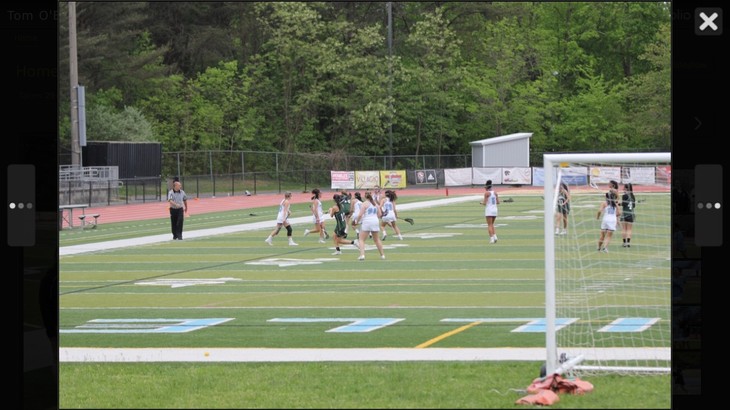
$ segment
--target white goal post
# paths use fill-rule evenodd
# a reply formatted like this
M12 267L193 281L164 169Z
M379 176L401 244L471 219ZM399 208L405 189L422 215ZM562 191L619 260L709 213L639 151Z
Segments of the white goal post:
M544 203L546 374L563 373L569 365L574 369L653 373L670 371L671 261L671 153L584 153L544 154ZM635 241L628 247L622 243L622 231L617 227L613 234L610 253L601 253L597 247L600 232L599 207L606 199L608 188L606 175L619 183L618 198L620 204L624 183L630 182L641 192L636 214ZM572 182L568 231L556 230L556 208L559 181L563 178ZM602 359L593 360L593 354L613 354L604 370ZM583 333L571 339L564 339L572 332L571 327ZM646 182L655 176L650 175L652 166L657 172L656 182ZM592 358L582 365L584 357Z

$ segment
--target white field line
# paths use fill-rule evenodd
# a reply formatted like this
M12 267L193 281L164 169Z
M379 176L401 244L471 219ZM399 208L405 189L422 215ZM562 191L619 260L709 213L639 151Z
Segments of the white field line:
M167 242L171 242L171 234L167 233L136 238L109 241L62 247L59 250L59 256L73 255L113 249ZM276 224L271 221L266 221L228 226L224 227L185 231L185 238L188 239L241 232L253 230L270 229ZM398 205L399 212L402 211L448 205L451 204L479 200L484 197L480 195L465 196L455 197ZM312 216L296 217L289 220L292 225L303 224L313 224Z
M546 348L318 348L287 349L283 348L60 348L59 353L59 362L334 362L379 361L546 361ZM598 349L577 349L570 351L571 355L583 354L588 359L599 356L603 359L622 360L670 360L670 348L600 348Z

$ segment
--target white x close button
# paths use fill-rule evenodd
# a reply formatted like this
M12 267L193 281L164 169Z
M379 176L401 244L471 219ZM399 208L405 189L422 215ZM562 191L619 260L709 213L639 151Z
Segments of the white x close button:
M695 34L706 36L708 35L717 36L722 34L722 8L697 8L695 11Z

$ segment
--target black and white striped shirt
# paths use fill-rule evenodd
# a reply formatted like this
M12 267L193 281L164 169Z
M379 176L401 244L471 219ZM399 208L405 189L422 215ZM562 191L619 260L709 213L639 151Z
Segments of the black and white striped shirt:
M184 201L188 200L184 190L175 191L171 189L168 194L168 201L172 201L169 206L174 209L178 209L184 207Z

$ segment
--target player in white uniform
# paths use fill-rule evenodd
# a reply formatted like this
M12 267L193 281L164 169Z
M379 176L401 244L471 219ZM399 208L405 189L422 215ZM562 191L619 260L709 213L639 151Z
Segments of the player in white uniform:
M396 208L397 194L391 190L386 190L383 198L381 202L381 207L383 215L381 219L382 240L385 240L387 236L386 226L391 226L398 237L401 241L403 239L399 228L397 225L397 212Z
M273 237L279 233L282 227L286 227L288 240L290 246L297 246L298 244L293 241L292 234L292 229L288 221L288 217L291 215L290 206L291 192L285 192L284 198L280 203L276 221L276 226L265 241L267 244L272 245Z
M380 186L376 185L373 189L374 190L370 193L374 201L380 208L383 197ZM372 234L369 234L369 237L372 238ZM380 211L382 214L382 208L381 206Z
M494 223L498 214L498 204L500 203L499 198L497 193L493 191L491 180L487 180L485 185L486 193L485 191L483 202L480 202L481 205L485 205L485 216L488 228L488 232L490 237L490 243L496 243L498 239L496 235Z
M601 229L598 244L598 251L606 253L609 252L607 248L610 242L612 235L616 228L617 222L617 218L621 213L621 209L618 205L617 200L617 195L612 191L606 193L606 200L602 203L597 215L597 219L601 219Z
M360 230L356 227L355 220L359 214L363 201L361 196L359 192L354 193L354 198L355 198L352 202L352 210L351 225L356 228L355 229L357 234L359 235Z
M372 193L371 194L372 197L376 204L380 204L380 203L382 199L381 189L379 185L376 185L374 188Z
M365 260L365 239L371 234L382 259L385 259L382 243L379 234L379 218L383 216L380 208L373 198L370 192L366 192L365 199L360 207L360 211L353 219L353 225L360 225L359 241L360 255L357 260Z
M319 243L325 243L325 239L329 239L329 235L326 231L325 226L325 215L322 208L322 204L320 198L321 194L320 190L316 188L312 190L312 201L310 209L311 209L313 215L314 229L311 230L307 229L304 232L304 237L310 233L319 233L320 235Z

